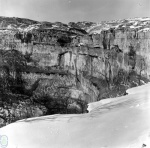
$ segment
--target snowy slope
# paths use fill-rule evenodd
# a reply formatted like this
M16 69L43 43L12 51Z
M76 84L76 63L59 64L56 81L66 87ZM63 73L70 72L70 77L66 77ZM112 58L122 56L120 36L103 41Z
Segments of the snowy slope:
M71 28L73 28L76 30L82 30L86 31L90 34L100 34L102 31L112 29L118 30L123 29L136 30L139 32L145 32L150 31L150 18L146 17L140 18L136 18L119 20L107 21L103 21L98 23L92 22L82 21L84 22L76 22L78 23L72 22L66 24L59 22L53 22L55 23L49 22L40 22L28 19L22 18L12 17L4 17L0 16L0 30L14 30L24 32L29 32L33 30L44 29L53 29L66 31L70 31Z
M67 24L64 24L60 22L50 23L52 22L40 22L28 19L23 18L11 17L4 17L0 16L0 31L1 29L4 30L14 30L23 32L27 32L38 29L54 29L69 30L69 28Z
M116 30L122 29L125 28L123 29L133 30L137 30L139 32L145 32L150 31L150 18L146 18L148 17L144 18L139 18L127 19L121 20L107 21L94 24L87 29L87 32L90 34L100 34L102 31L111 29L112 28Z
M129 95L113 99L106 100L95 103L97 105L90 105L91 109L90 113L86 114L74 115L56 115L34 118L29 119L16 122L0 129L0 135L6 135L8 138L8 148L42 148L40 147L49 148L142 148L142 145L145 144L146 148L150 148L150 91L149 93L150 84L146 84L145 86L142 86L128 90Z

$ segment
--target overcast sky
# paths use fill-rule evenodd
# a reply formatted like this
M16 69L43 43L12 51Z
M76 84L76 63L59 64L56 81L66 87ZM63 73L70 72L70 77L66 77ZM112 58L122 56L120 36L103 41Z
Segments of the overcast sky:
M125 19L123 18L145 17L150 17L150 0L0 0L0 16L19 17L28 18L40 21L48 21L52 22L59 21L66 23L73 21L77 22L78 21L90 21L99 22L104 20Z

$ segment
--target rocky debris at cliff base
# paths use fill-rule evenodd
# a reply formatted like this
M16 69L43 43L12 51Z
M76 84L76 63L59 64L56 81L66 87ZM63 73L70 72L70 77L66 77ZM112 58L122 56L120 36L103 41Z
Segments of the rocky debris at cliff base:
M34 103L29 99L25 100L19 101L14 101L11 105L6 103L4 107L0 107L0 127L6 126L7 125L18 120L24 119L32 117L36 117L45 115L47 111L47 109L43 106L39 104L35 103Z
M150 94L149 90L150 88L150 83L133 89L130 95L130 88L127 96L116 98L112 101L106 99L103 103L98 102L98 105L92 107L91 112L86 114L80 115L55 115L31 118L14 123L0 129L0 134L8 136L8 148L14 148L18 147L25 148L40 148L44 146L46 148L50 146L54 148L92 148L92 147L97 148L103 147L112 148L135 148L150 147ZM136 93L140 89L140 93Z

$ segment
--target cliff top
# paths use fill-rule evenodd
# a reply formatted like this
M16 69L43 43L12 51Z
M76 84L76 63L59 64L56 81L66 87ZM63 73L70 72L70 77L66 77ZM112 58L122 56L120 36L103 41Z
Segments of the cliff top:
M17 31L27 32L29 31L41 29L50 29L66 31L74 31L79 32L82 34L87 34L85 33L93 34L97 34L102 33L100 32L104 30L115 29L115 30L122 29L128 29L141 31L145 32L150 31L150 18L147 17L143 18L138 18L117 20L109 21L104 21L99 23L83 21L84 22L76 22L78 23L72 22L66 24L59 22L53 22L55 23L45 21L43 22L22 18L12 17L0 17L0 29L16 30Z

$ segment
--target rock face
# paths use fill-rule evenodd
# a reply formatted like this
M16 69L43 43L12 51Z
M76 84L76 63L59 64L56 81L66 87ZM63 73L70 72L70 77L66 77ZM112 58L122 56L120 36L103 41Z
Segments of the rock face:
M11 50L15 49L21 52L29 59L28 64L29 68L24 71L24 77L28 82L33 83L39 78L45 78L46 80L41 80L40 83L44 87L49 85L52 86L50 81L56 77L57 81L56 85L59 86L59 83L65 83L66 86L69 87L69 91L74 98L78 98L80 97L88 102L92 102L96 101L99 94L99 89L91 80L91 78L100 78L111 77L111 79L116 76L117 76L120 69L127 71L134 70L149 78L150 72L150 65L149 67L150 59L150 18L141 18L117 21L99 23L99 24L87 22L71 23L67 25L59 22L54 23L44 22L39 22L25 19L15 18L8 18L0 17L0 50ZM144 67L142 61L144 61Z

